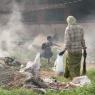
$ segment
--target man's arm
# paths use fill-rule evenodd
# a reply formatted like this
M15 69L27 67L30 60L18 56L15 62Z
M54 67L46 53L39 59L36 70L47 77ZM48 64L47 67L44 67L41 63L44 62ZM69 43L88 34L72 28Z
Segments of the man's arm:
M55 43L52 44L55 46L59 47L61 46Z

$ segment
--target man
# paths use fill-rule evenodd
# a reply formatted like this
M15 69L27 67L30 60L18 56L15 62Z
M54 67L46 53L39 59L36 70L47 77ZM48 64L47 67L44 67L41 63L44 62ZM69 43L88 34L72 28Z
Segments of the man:
M76 18L72 16L68 16L67 19L68 26L67 27L65 31L65 37L64 41L65 39L64 46L64 51L60 52L60 55L64 54L65 51L67 51L66 60L65 72L64 76L67 78L70 77L72 79L74 77L80 76L80 67L81 63L80 65L82 54L82 48L84 51L84 57L86 54L86 49L84 37L84 32L82 28L78 25L77 24Z

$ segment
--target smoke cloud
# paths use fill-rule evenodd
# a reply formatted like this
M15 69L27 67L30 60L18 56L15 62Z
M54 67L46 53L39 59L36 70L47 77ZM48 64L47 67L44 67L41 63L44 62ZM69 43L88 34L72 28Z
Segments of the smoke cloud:
M95 15L87 15L89 16L85 17L85 19L82 19L83 24L82 22L82 24L84 28L85 34L86 43L87 47L88 56L87 60L88 58L88 63L95 63L95 52L94 54L95 50L95 27L94 29L95 25Z
M13 0L12 5L12 9L10 14L5 18L10 18L6 21L1 21L2 23L4 22L8 22L5 24L0 24L0 32L1 30L0 39L0 56L5 56L3 55L9 56L10 54L10 52L16 51L17 50L21 56L25 56L23 55L27 53L25 52L29 52L29 56L31 52L35 50L35 52L39 51L42 43L45 42L46 42L46 37L49 35L54 36L56 35L58 39L60 45L61 42L61 46L63 42L64 44L64 33L66 26L66 24L31 24L31 25L23 23L22 20L23 17L19 7L18 3ZM82 19L81 18L80 25L84 26L83 27L85 32L86 45L87 45L88 58L87 59L88 63L95 63L95 53L94 55L95 49L95 28L94 30L95 24L95 15L89 15ZM9 55L8 54L9 52Z

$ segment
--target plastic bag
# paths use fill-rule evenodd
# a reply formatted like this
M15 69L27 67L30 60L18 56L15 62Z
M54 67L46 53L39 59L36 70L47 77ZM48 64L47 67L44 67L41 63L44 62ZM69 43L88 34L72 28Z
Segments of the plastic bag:
M37 53L35 58L34 61L28 61L28 63L26 65L26 69L31 68L32 69L39 70L40 68L40 64L41 66L40 61L40 53Z
M89 76L78 76L80 77L75 77L72 81L72 83L79 84L81 86L82 86L86 85L91 84L91 80L87 77Z
M53 69L57 74L64 73L64 69L63 60L63 55L61 56L58 54L56 59L54 65Z
M30 73L32 73L28 75L34 74L32 75L35 77L39 77L39 72L41 64L40 63L40 53L37 53L35 58L34 61L28 61L26 65L27 66L23 68L19 71L23 73L25 72L29 72L26 74Z

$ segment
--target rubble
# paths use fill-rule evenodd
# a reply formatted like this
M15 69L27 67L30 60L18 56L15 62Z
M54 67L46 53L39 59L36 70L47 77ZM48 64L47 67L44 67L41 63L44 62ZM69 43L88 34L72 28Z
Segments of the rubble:
M10 68L10 67L4 64L0 64L2 67L1 69L0 67L0 86L5 85L11 80L11 74L12 76L15 71L15 69L14 68Z
M15 73L11 75L11 81L10 79L9 83L6 84L6 87L12 88L16 88L21 87L24 85L25 81L25 75L21 74L18 72Z
M91 81L86 75L84 76L75 77L72 81L71 84L75 84L76 86L80 86L81 87L82 86L91 84Z
M18 71L14 71L11 69L7 69L8 73L6 72L6 76L4 75L5 74L5 71L2 75L2 76L0 76L1 77L4 76L5 79L2 79L0 78L0 80L6 81L2 83L5 84L6 88L9 88L7 89L12 88L12 89L14 88L25 87L23 88L31 89L35 91L41 92L42 93L46 93L44 92L48 89L59 90L67 90L78 87L81 87L85 85L88 85L92 82L86 77L88 76L83 76L75 78L70 82L62 82L55 80L57 79L48 78L40 79L42 78L35 79L33 76L32 78L27 80L26 77L26 75L21 73Z
M5 63L6 64L10 66L20 66L21 64L19 61L18 62L16 58L8 57L4 57L3 59Z
M49 88L57 90L63 90L70 89L78 87L82 87L86 85L90 85L91 84L91 80L86 76L79 76L81 77L76 77L70 82L65 83L67 82L60 82L56 80L48 78L44 79L43 79L47 84L49 87Z
M21 70L20 68L20 72L26 74L28 79L32 77L32 76L36 78L39 78L40 66L41 66L40 61L40 53L37 53L36 57L35 57L34 61L28 61L25 67L22 66Z
M50 78L47 78L43 79L46 84L47 82L48 87L51 89L57 90L61 90L68 89L68 83L62 82L60 82L55 79Z
M33 88L31 87L36 88L45 88L43 89L48 88L47 84L40 78L39 79L31 78L31 79L25 82L24 87L28 88L26 87Z
M91 80L86 76L82 76L74 78L71 82L63 82L57 81L57 80L50 77L54 76L53 77L55 76L54 73L55 72L49 71L40 71L40 75L42 75L38 78L33 77L33 76L28 79L27 78L26 74L24 73L19 72L19 69L14 68L14 66L9 66L5 64L0 64L0 83L1 87L3 85L5 85L6 88L13 88L11 89L16 88L23 87L29 89L31 89L38 92L45 93L46 89L50 88L48 89L59 90L66 90L78 87L83 87L83 86L91 84Z

